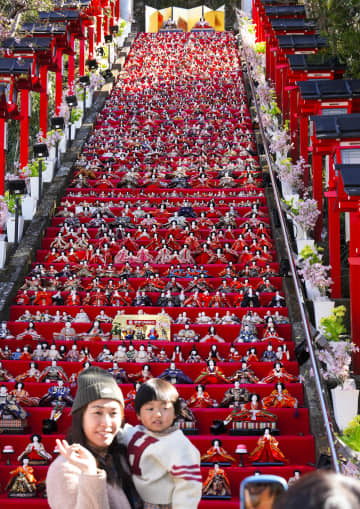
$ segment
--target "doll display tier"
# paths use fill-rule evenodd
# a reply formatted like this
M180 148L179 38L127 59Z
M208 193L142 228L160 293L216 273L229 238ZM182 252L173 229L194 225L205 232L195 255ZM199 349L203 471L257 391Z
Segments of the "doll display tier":
M227 489L218 484L205 489L207 498L200 501L199 509L238 509L240 482L257 470L289 479L295 469L303 474L315 468L315 448L295 354L293 337L263 183L236 40L232 33L198 33L190 34L137 34L120 76L101 111L75 165L73 175L43 237L42 244L10 310L10 319L0 330L0 383L5 401L9 393L26 412L27 427L20 434L0 428L0 507L6 509L49 508L42 489L48 466L36 464L32 466L39 488L34 498L7 497L6 487L12 472L21 466L18 459L37 433L44 448L55 459L55 439L65 437L71 424L70 405L76 391L77 376L89 363L112 371L125 395L125 421L135 425L138 421L133 406L137 383L154 375L175 380L184 410L176 422L210 464L201 466L203 483L212 482L211 458L233 458L220 464ZM149 316L154 323L161 319L170 323L166 342L160 330L147 332L134 326L134 322L143 324ZM215 441L221 442L221 456L211 455ZM170 289L169 300L158 300L165 285ZM196 276L201 279L199 293L209 292L198 300ZM212 433L214 423L220 423L220 433ZM55 427L52 413L58 411L61 407ZM275 436L268 437L268 428L272 426ZM113 301L115 289L121 296Z

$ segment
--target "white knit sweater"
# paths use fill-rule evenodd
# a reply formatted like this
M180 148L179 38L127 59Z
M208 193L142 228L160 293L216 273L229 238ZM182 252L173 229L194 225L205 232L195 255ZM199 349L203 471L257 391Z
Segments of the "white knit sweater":
M128 453L128 460L130 465L134 483L142 499L146 502L154 504L171 504L172 509L196 509L201 498L202 487L200 467L200 453L184 435L182 431L172 428L164 433L152 433L143 426L133 426L126 424L122 432L122 440L127 445Z

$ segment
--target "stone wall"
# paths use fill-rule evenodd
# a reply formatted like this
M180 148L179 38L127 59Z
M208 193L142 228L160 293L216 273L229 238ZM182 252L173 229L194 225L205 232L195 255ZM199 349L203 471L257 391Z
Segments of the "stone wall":
M225 24L227 30L231 30L234 28L235 18L235 13L234 8L236 7L241 8L241 0L166 0L137 0L134 2L133 15L136 21L138 31L145 31L145 5L147 5L157 9L161 9L172 5L184 8L192 8L200 5L204 5L215 10L225 3Z

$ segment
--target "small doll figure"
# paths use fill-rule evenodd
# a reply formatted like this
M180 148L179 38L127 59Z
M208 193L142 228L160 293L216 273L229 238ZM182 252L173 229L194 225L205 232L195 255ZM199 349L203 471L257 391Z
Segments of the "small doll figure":
M132 389L126 394L126 398L124 399L125 407L126 408L134 408L134 403L135 397L137 392L141 386L141 382L135 382L133 385L133 389Z
M259 383L259 379L258 378L255 374L253 370L250 369L245 361L243 361L240 369L236 370L231 376L229 380L232 382L238 381L242 384L254 384Z
M164 370L158 377L159 378L164 379L168 381L173 384L192 384L193 382L183 371L177 368L175 362L171 362L170 367Z
M223 499L231 499L231 492L230 483L227 475L224 469L221 469L218 463L214 463L214 468L209 470L208 476L203 485L203 497L201 498L208 499L216 498Z
M288 461L282 452L278 447L278 441L271 435L270 428L266 427L264 431L264 435L260 437L254 450L249 454L249 458L251 459L253 463L275 463L279 464L288 463Z
M17 403L21 405L33 407L34 406L38 406L40 399L41 398L35 397L31 397L28 392L24 389L24 383L22 382L17 382L16 385L15 389L13 389L10 393L10 395L14 397Z
M264 408L298 408L298 400L289 393L287 389L285 389L285 385L281 382L277 382L274 389L269 396L264 397L262 400L262 404Z
M108 372L112 374L118 384L124 384L129 382L127 374L124 368L120 367L119 368L118 362L113 360L113 364L111 368L108 368Z
M29 459L29 465L46 465L52 458L51 454L46 451L42 443L42 439L41 435L37 434L33 434L30 438L30 443L26 446L25 450L21 453L17 459L20 463L25 456Z
M277 356L275 351L273 349L271 342L268 343L266 350L264 350L261 356L260 361L263 362L274 362L277 360Z
M14 421L17 421L18 424L21 423L21 427L25 427L27 423L27 412L19 405L14 396L9 394L5 385L1 385L0 390L0 419L2 420L2 424L0 428L0 432L8 432L15 429L14 426L15 425ZM19 430L19 425L15 428Z
M61 405L63 409L66 405L71 406L73 402L73 399L71 395L69 387L64 386L64 382L62 380L58 380L56 385L50 387L47 392L41 399L39 405L42 406L47 406L51 405L54 406Z
M37 481L33 473L33 468L29 464L29 459L24 456L22 466L20 466L10 472L11 476L8 483L6 487L6 491L8 492L8 497L19 497L23 498L28 497L36 497L36 485Z
M276 422L277 416L266 411L262 409L262 406L259 394L253 393L250 397L250 401L244 404L241 409L237 408L234 408L224 421L225 426L231 422L235 423L243 421L271 422Z
M212 447L205 452L207 453L201 456L201 462L202 466L207 466L208 464L212 464L217 463L221 466L229 466L233 463L237 463L237 461L234 457L227 453L227 451L222 447L222 443L220 439L214 439L212 442Z
M173 424L182 430L184 434L197 434L198 432L196 425L196 418L184 399L180 397L179 399L178 408L175 420Z
M196 378L195 383L207 383L211 384L224 383L229 383L227 378L220 368L217 367L215 361L211 359L207 363L208 367L201 371L200 375Z
M227 390L224 395L223 399L220 404L220 407L224 408L225 407L239 407L243 404L248 402L250 398L250 394L248 390L244 387L240 387L240 382L235 380L234 386Z
M211 398L209 394L205 390L204 385L197 385L196 387L197 391L191 396L187 402L187 405L191 408L208 408L217 407L218 405L217 401Z
M284 383L289 382L297 382L299 381L298 377L287 372L280 361L276 361L274 365L273 369L269 372L267 376L262 379L261 383L269 383L280 382Z
M294 470L293 472L293 476L289 478L288 482L288 486L290 486L297 482L300 479L301 475L301 471L299 470Z

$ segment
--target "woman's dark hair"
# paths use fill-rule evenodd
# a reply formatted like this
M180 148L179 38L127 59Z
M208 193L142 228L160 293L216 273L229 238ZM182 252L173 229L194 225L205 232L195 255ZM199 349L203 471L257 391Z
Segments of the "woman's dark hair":
M43 441L42 440L42 439L41 435L40 435L36 433L35 433L31 435L30 440L32 443L35 436L36 437L37 437L39 442Z
M292 485L289 488L274 504L274 509L302 509L306 506L306 509L352 509L360 507L360 482L352 478L330 472L323 470L319 470L307 474L302 477Z
M108 482L112 484L118 484L123 490L129 502L132 509L143 509L143 504L134 486L129 466L126 457L126 447L120 443L119 439L115 437L109 448L105 459L98 455L89 445L83 430L83 416L87 406L85 406L76 411L72 414L72 422L71 427L67 435L67 440L69 444L78 443L90 451L96 459L99 468L106 472ZM111 462L106 461L110 456Z
M179 402L179 395L177 390L174 385L167 381L157 378L153 378L142 384L135 397L134 404L135 411L138 415L142 406L152 401L163 401L172 403L174 407L175 413L177 415L180 407Z

